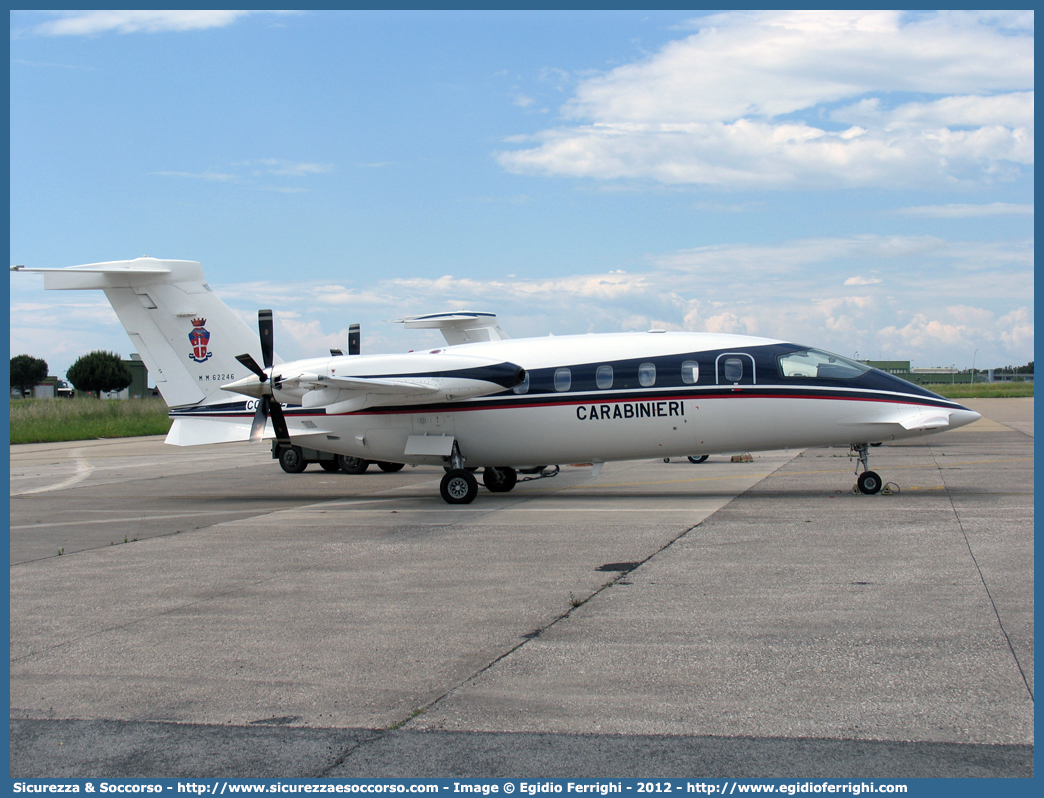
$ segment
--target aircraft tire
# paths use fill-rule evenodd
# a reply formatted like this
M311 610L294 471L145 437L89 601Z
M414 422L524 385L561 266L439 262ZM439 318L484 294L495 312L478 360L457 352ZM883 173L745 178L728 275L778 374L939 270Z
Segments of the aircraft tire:
M861 493L868 495L879 493L883 485L882 480L876 472L871 471L867 471L859 475L857 482L858 487Z
M467 504L472 502L478 493L478 483L474 476L469 472L463 469L452 469L444 475L440 485L440 491L443 498L448 504Z
M377 465L383 472L394 473L404 468L404 464L400 463L395 463L382 461L378 461Z
M334 460L320 460L319 463L322 469L327 472L335 472L341 469L338 462L335 458Z
M704 462L708 459L709 455L703 455L701 456L688 456L687 458L689 462L695 464L699 464Z
M369 463L365 458L357 458L343 455L339 455L338 458L339 467L344 473L352 475L358 475L363 473L367 470Z
M307 463L300 448L292 446L281 449L279 456L279 462L282 469L287 473L295 474L303 472L307 467Z
M487 467L483 471L483 482L486 488L492 492L508 492L512 490L517 483L518 479L517 473L515 469L510 467L501 467L497 468Z

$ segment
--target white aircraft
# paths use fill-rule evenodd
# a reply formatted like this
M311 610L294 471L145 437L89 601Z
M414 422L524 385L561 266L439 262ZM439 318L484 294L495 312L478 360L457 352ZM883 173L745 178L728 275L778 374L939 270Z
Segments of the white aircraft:
M445 466L440 492L448 503L470 503L477 493L476 467L490 492L510 492L522 473L553 475L557 463L592 463L596 473L609 461L690 456L694 460L715 453L849 445L861 461L858 489L870 495L881 490L882 480L868 464L869 445L962 427L979 419L979 414L900 378L828 352L778 340L746 336L657 330L508 340L493 314L464 311L404 318L406 328L439 328L448 346L406 354L358 355L358 327L349 332L349 355L333 349L329 356L282 363L274 354L272 311L259 311L260 339L211 291L197 262L141 258L58 269L12 269L44 273L46 289L103 289L167 403L174 423L165 441L180 446L267 439L286 470L302 470L306 452L329 468L335 457L350 472L377 460L392 470L405 463Z

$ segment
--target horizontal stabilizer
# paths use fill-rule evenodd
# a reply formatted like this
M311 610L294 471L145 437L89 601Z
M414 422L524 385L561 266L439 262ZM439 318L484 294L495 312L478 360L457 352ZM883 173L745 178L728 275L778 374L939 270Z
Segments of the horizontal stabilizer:
M395 323L403 323L407 329L439 329L450 346L468 343L505 340L509 338L499 326L496 315L492 313L461 310L453 312L429 314L407 317L395 321Z
M170 282L172 273L177 271L176 278L180 280L204 279L198 262L166 261L148 258L129 261L119 261L62 268L27 268L23 266L12 267L12 271L20 271L43 274L45 290L82 290L116 288L127 288L135 286L145 286L155 282Z

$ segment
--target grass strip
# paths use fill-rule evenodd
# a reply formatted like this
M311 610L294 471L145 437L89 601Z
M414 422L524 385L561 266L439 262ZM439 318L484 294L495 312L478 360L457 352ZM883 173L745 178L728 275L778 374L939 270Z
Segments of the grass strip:
M162 399L101 400L90 398L14 399L10 401L10 443L14 444L86 440L167 434L171 425L167 406Z
M978 383L972 384L935 384L922 386L944 397L956 399L965 398L1003 398L1034 397L1033 382L1008 382Z

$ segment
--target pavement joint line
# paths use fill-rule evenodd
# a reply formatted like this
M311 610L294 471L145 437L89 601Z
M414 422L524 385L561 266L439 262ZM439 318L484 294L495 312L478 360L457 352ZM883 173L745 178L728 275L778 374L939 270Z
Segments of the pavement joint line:
M631 509L615 509L613 513L638 513L661 512L697 512L710 510L714 508L697 506L681 507L646 507ZM527 513L553 513L576 512L590 512L593 507L552 507L550 508L525 508ZM426 512L426 510L411 510L406 512L415 513ZM516 508L512 507L502 508L503 511L509 511ZM663 497L649 497L653 500L659 500Z
M606 590L632 574L644 565L673 546L703 524L717 512L725 508L733 501L759 483L755 483L739 493L732 496L715 511L691 526L684 529L652 553L640 561L632 568L621 572L579 602L571 596L571 606L565 612L560 614L538 629L525 635L524 639L499 655L472 674L433 699L412 711L409 717L392 724L382 735L401 729L412 721L478 678L527 644L539 638L547 631L570 617L576 611ZM784 460L779 466L780 468L791 460ZM789 459L800 455L800 450ZM770 474L761 477L767 478Z
M80 520L61 522L50 522L35 524L11 525L10 530L48 528L55 527L123 523L138 521L142 522L206 516L236 514L242 512L237 510L202 511L186 513L140 516L91 520ZM295 509L292 507L284 507L270 509L269 512L275 512L280 510Z
M1003 620L975 554L965 529L959 512L951 497L951 508L968 552L993 611L1000 631L1004 638L1031 701L1035 704L1034 692L1020 661L1009 634L1004 625ZM929 451L934 455L928 443ZM940 477L943 470L940 466Z
M376 730L375 735L367 740L360 741L348 747L339 758L319 775L325 775L343 764L356 751L364 745L379 741L388 735L404 727L431 708L463 687L532 640L536 639L545 631L569 616L577 609L603 590L613 585L696 528L705 522L706 517L691 527L684 529L680 534L643 560L634 568L624 572L619 572L617 576L607 582L580 603L572 606L563 614L556 617L535 632L528 633L522 641L502 653L470 676L465 678L445 691L440 695L412 711L408 717L393 723L387 728ZM533 501L540 496L535 492L530 497L522 497L504 509L510 509ZM546 494L550 490L542 490L539 494ZM561 488L554 492L561 492Z
M972 461L960 461L946 462L945 466L935 463L926 463L907 465L900 465L888 466L889 470L908 470L913 469L940 470L952 468L958 466L986 464L1008 463L1032 461L1033 457L1013 458ZM777 476L797 476L827 474L839 474L850 473L847 468L843 469L839 469L775 472Z

